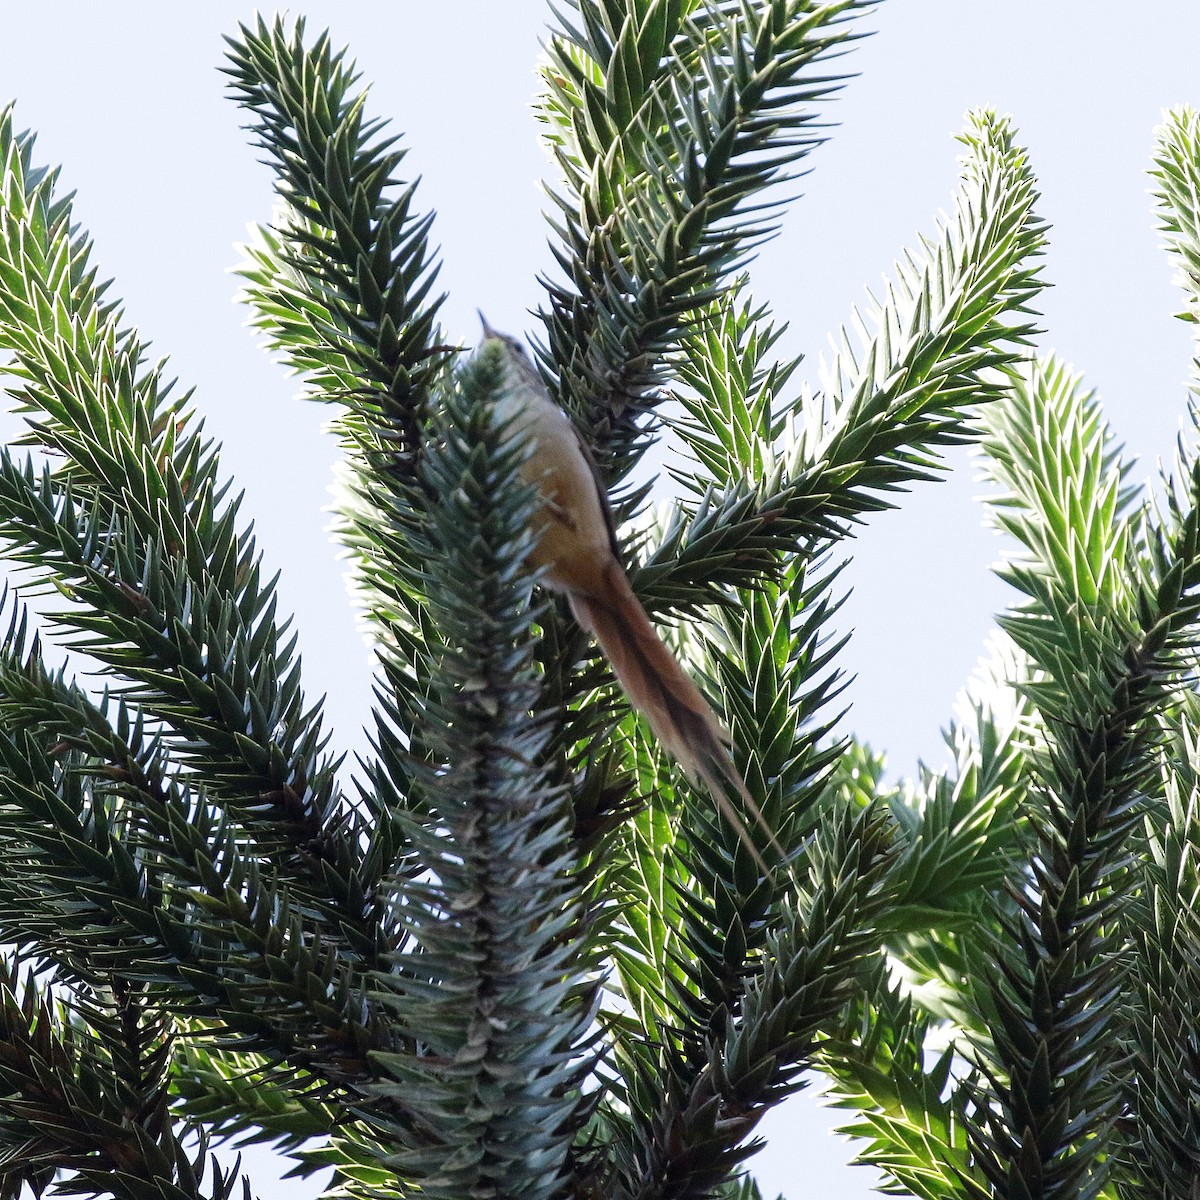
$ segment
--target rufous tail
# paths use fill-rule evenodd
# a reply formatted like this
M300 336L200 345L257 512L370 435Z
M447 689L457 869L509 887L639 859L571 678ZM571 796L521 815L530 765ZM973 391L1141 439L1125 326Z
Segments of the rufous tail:
M632 705L645 717L660 744L678 761L690 778L703 780L726 821L731 825L766 875L771 873L725 791L731 784L781 857L786 855L748 790L728 751L729 737L712 708L657 633L616 562L605 572L606 594L598 598L569 590L567 594L575 620L595 637Z

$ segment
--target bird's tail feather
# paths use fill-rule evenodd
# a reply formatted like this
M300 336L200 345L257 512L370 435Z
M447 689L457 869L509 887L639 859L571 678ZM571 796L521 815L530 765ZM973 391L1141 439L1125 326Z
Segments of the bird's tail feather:
M710 705L658 635L622 572L618 568L608 573L609 590L602 599L570 591L567 596L577 622L594 635L631 703L644 715L659 742L676 759L690 777L704 781L720 811L766 874L771 874L725 790L731 785L781 857L786 857L774 833L749 792L727 749L730 739Z

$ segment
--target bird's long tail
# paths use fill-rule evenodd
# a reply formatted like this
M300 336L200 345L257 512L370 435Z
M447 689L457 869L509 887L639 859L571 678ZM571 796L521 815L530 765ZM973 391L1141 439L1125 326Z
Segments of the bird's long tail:
M725 789L732 786L782 859L783 850L732 761L728 747L730 737L709 704L659 636L616 562L606 574L607 591L601 598L568 591L572 612L580 625L593 634L631 703L647 720L658 741L676 759L691 778L704 781L722 815L750 851L764 873L771 874Z

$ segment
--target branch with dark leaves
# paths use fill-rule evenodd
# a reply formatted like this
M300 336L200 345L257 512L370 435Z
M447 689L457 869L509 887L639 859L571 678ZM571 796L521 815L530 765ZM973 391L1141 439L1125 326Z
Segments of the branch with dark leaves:
M233 96L255 116L254 131L277 171L277 187L285 207L273 227L261 227L241 272L247 281L244 296L255 310L254 322L294 368L308 378L311 398L342 403L350 412L337 425L347 443L377 459L376 468L412 481L431 384L444 373L449 349L440 345L436 316L442 298L429 296L439 270L427 247L432 217L412 212L415 184L402 185L394 173L405 155L382 131L387 122L365 118L365 91L353 91L359 75L343 51L333 52L326 32L306 46L303 18L288 27L281 16L271 26L261 16L255 28L241 26L239 38L228 38Z
M548 42L541 112L550 146L563 173L563 191L550 193L558 211L550 221L561 244L555 251L566 281L547 281L551 306L540 314L547 328L541 363L553 395L577 418L610 484L624 479L648 443L642 419L657 406L668 374L663 358L692 320L721 294L726 280L774 230L778 203L752 203L765 188L791 177L792 164L818 144L815 104L834 91L839 81L816 70L853 36L844 25L868 4L850 0L829 4L792 0L763 4L732 2L686 6L675 0L613 0L602 5L578 4L580 28L565 20Z
M1169 512L1156 524L1146 510L1129 516L1128 470L1100 417L1098 401L1056 364L1035 364L1007 401L989 412L989 472L1008 490L996 501L999 521L1020 540L1025 553L1004 568L1026 599L1003 619L1005 627L1043 674L1029 690L1045 726L1046 750L1036 759L1042 804L1030 814L1040 836L1026 882L1012 896L1018 908L990 949L995 965L983 996L995 1049L978 1047L996 1098L989 1104L980 1093L972 1134L974 1162L1003 1195L1090 1196L1102 1189L1120 1155L1115 1153L1126 1049L1117 1034L1124 1026L1119 968L1128 946L1123 918L1139 879L1130 866L1129 846L1146 815L1145 795L1157 786L1158 713L1172 705L1180 687L1194 680L1194 643L1200 600L1200 464L1186 460L1169 494Z
M89 261L90 241L74 226L70 197L55 198L55 174L33 166L31 139L13 134L11 110L0 115L3 203L0 207L0 345L16 354L11 370L23 383L17 397L31 431L24 437L51 455L41 469L6 452L0 460L0 532L15 559L54 584L70 603L52 619L124 685L126 698L162 735L172 754L263 839L265 854L299 886L324 897L327 889L316 858L328 860L345 878L351 837L338 827L340 806L318 708L305 707L293 640L275 619L275 580L264 581L254 538L238 528L239 502L219 479L217 454L184 399L172 399L161 367L143 368L144 348L113 305L102 305ZM362 921L362 913L341 912L348 922Z
M167 1070L171 1053L171 1033L168 1021L148 1003L144 989L118 983L104 991L80 991L64 1002L31 971L21 980L15 962L0 962L0 1085L7 1099L0 1113L0 1196L14 1200L29 1186L39 1193L63 1171L74 1190L132 1200L251 1200L249 1181L239 1175L240 1158L227 1173L208 1152L208 1141L201 1130L194 1159L177 1136L168 1106Z
M699 501L675 508L663 539L634 573L635 588L651 611L719 601L722 587L752 587L761 576L776 571L781 557L840 541L862 516L891 506L890 495L940 470L939 447L971 439L968 413L999 398L1035 331L1028 309L1041 286L1036 261L1045 241L1045 227L1033 210L1037 197L1031 170L1007 120L983 110L972 114L962 140L967 148L953 214L935 239L897 265L898 277L869 315L877 330L856 349L847 336L825 373L825 391L782 403L778 395L797 363L764 365L778 334L753 307L726 296L684 340L679 372L687 418L679 428L703 469L682 476ZM856 313L853 324L865 329L868 323Z
M682 1057L666 1049L655 1074L629 1081L640 1102L629 1143L618 1145L615 1166L620 1181L615 1195L647 1200L709 1197L756 1147L747 1141L766 1110L803 1086L799 1076L811 1063L817 1037L830 1029L846 1005L860 991L859 972L879 948L878 920L888 903L888 873L892 860L890 823L883 813L867 810L857 814L847 813L824 826L810 855L807 886L796 904L781 905L779 925L768 935L762 954L748 971L745 992L737 1009L715 1011L702 1057Z
M581 1092L594 1009L587 930L574 865L568 796L540 767L555 710L542 696L531 623L541 615L525 565L535 493L519 479L527 448L494 414L505 378L499 343L493 342L464 368L432 422L422 468L429 490L443 499L428 515L426 554L429 614L445 642L427 697L421 744L430 756L412 768L426 804L408 821L410 838L424 871L399 881L395 915L410 939L390 973L377 975L375 996L411 1049L373 1056L382 1076L370 1093L387 1107L361 1106L360 1113L387 1145L385 1164L428 1196L561 1195L573 1172L570 1146L591 1105Z

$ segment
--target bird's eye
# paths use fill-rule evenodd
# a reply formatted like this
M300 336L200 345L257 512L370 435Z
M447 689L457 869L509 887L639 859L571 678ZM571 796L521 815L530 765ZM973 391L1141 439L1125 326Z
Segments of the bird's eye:
M527 357L525 346L515 338L508 338L507 340L510 347L522 357Z

